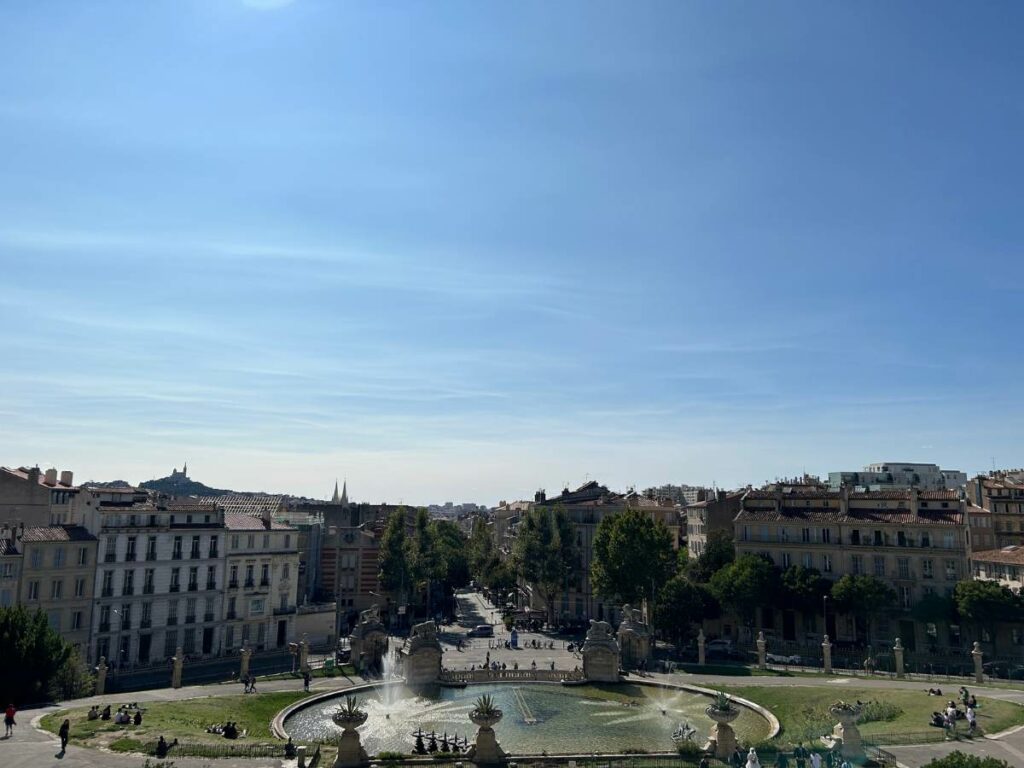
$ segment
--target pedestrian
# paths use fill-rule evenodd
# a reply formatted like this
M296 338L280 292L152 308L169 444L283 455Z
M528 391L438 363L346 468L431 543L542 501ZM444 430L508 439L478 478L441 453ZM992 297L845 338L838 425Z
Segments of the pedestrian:
M969 727L969 734L973 737L976 727L976 713L974 708L968 705L965 716Z
M306 671L303 674L304 689L306 693L309 691L310 681L310 675L308 671Z
M745 764L745 757L739 746L737 745L731 757L731 765L735 768L742 768Z
M4 725L5 723L5 737L9 738L13 736L13 727L16 725L15 718L16 711L13 703L10 703L5 710Z
M798 742L797 746L792 753L795 760L797 768L806 768L806 762L809 756L808 750L802 745L802 742Z
M255 683L256 683L255 676L250 674L249 679L249 692L255 694L256 690Z
M710 763L709 763L707 755L703 755L700 760L698 768L710 768Z
M810 756L810 762L811 768L822 768L822 760L820 755L816 752L812 752Z
M69 739L70 723L69 719L65 719L59 729L59 736L61 744L61 753L67 752L66 751L67 744Z
M785 752L780 750L777 754L775 765L775 768L789 768L789 762Z

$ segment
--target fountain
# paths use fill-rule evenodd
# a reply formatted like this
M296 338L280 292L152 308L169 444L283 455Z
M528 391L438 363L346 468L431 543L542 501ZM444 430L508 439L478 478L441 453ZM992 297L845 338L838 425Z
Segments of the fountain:
M651 635L650 630L643 616L643 611L633 608L628 603L622 608L623 619L619 626L617 633L617 639L620 650L622 666L628 668L639 665L648 661L651 657Z
M842 701L838 701L829 707L829 713L839 721L834 727L831 736L823 737L822 742L833 749L838 746L843 758L856 761L862 759L865 754L859 730L855 724L861 713L861 704L852 704Z
M589 629L581 652L583 659L583 670L585 679L591 682L619 682L619 648L608 622L591 620Z
M388 633L381 621L378 605L374 605L360 613L360 620L352 630L350 637L351 658L353 663L359 671L364 672L368 670L380 671L382 660L388 646Z
M705 713L715 724L712 728L705 750L711 752L720 759L726 760L731 756L737 745L736 735L730 724L740 716L740 711L725 693L719 693L712 704L706 708Z
M406 683L411 686L419 686L433 684L437 682L441 672L441 664L442 650L441 645L437 637L436 626L432 620L415 625L412 629L407 647L403 653L403 665L405 673Z
M362 746L357 728L366 722L368 715L364 710L360 708L358 698L351 696L345 696L345 704L331 716L335 723L343 728L343 732L338 742L338 753L333 768L359 768L369 765L369 758Z

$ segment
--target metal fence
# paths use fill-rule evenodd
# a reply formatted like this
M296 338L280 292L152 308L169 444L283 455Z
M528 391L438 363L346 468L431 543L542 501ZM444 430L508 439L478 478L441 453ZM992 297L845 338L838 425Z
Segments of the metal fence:
M169 743L167 757L237 758L284 758L284 745L278 744L244 743L230 743L218 744L198 742L183 742ZM157 751L157 741L152 741L145 744L144 749L146 753L155 755Z

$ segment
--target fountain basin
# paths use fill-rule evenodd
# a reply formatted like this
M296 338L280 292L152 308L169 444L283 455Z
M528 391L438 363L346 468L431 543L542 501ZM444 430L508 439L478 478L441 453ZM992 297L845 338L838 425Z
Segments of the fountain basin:
M272 725L277 736L304 742L333 741L342 731L330 718L345 695L357 695L369 716L360 733L368 754L390 751L411 753L415 739L411 734L419 728L428 733L435 731L439 742L444 733L472 738L475 730L469 716L478 695L490 694L505 716L494 728L504 749L513 755L547 754L620 754L628 750L675 753L672 735L684 722L696 729L693 742L704 744L713 724L704 712L714 692L699 687L630 682L624 683L568 686L545 682L472 684L464 688L407 689L400 683L386 683L331 693L305 700L281 712ZM733 698L740 711L733 726L742 743L755 742L778 734L778 720L757 704Z

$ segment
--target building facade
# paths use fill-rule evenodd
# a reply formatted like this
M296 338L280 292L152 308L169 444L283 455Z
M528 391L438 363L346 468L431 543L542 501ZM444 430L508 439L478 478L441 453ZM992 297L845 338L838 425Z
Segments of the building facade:
M969 576L970 536L965 501L958 491L919 491L852 492L846 487L838 491L777 489L746 492L733 525L737 554L764 555L782 569L797 565L818 569L827 579L836 580L847 574L874 576L890 585L897 595L897 605L892 615L878 615L874 633L890 637L899 636L910 650L926 639L909 614L913 605L927 594L951 596L957 582ZM760 628L789 640L819 640L825 631L836 641L863 642L865 630L852 616L827 615L828 627L823 627L825 608L820 614L799 616L769 608L761 611ZM959 645L959 638L955 636L933 639L940 644Z
M731 535L733 531L733 520L739 512L744 491L727 492L719 490L706 500L697 502L684 508L681 513L686 518L686 538L688 553L691 558L697 558L706 551L708 534L714 531L727 531Z
M1002 470L975 477L967 485L967 495L972 504L983 509L990 515L995 548L1024 544L1024 470Z
M19 539L19 528L5 527L0 529L0 607L9 607L17 604L20 592L19 586L23 560Z
M68 525L82 522L74 519L78 490L73 484L73 473L69 471L59 472L53 468L43 471L36 467L22 467L15 469L0 466L0 522L14 524L20 523L27 527L44 527L52 525Z
M829 485L833 490L844 486L871 491L898 490L915 487L921 490L957 490L967 482L966 474L957 470L944 470L935 464L900 462L879 462L866 465L861 471L829 472Z

